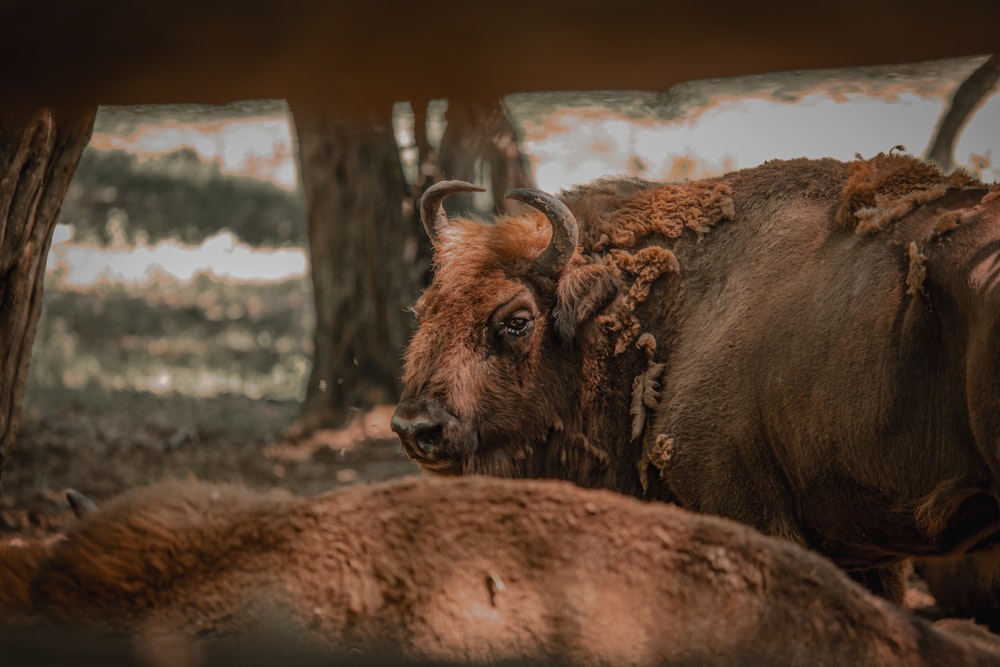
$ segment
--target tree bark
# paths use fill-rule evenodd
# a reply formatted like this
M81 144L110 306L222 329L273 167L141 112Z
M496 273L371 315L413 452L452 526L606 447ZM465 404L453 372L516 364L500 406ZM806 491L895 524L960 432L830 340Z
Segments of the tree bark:
M299 156L308 209L308 233L316 319L312 370L300 416L290 430L292 436L343 424L353 411L397 401L400 389L401 356L414 322L406 311L429 281L430 247L413 205L425 189L444 175L472 180L488 172L488 185L505 208L502 194L511 188L533 185L518 148L516 134L499 99L485 102L456 104L449 108L448 123L439 151L435 152L426 135L425 104L415 105L415 131L420 163L417 180L412 189L407 186L393 132L390 111L363 124L293 111L299 145Z
M954 144L958 135L980 103L992 92L1000 79L1000 57L993 55L961 83L953 95L950 106L940 122L932 143L926 154L926 159L934 162L947 172L954 168Z
M308 233L316 315L313 366L302 411L291 433L302 434L324 427L342 425L352 409L363 409L397 400L400 387L401 353L411 330L411 319L406 310L418 294L425 267L419 265L418 235L423 233L415 217L392 128L390 112L363 124L295 113L302 175L308 208Z
M450 101L446 115L447 124L439 151L439 165L442 178L467 180L487 187L492 199L492 205L477 213L501 213L509 211L510 200L504 199L504 193L513 188L534 186L534 182L522 156L516 134L501 100L491 99ZM446 209L451 213L475 210L472 194L460 194L445 199Z
M61 204L79 159L91 136L96 109L66 114L43 108L26 118L0 120L0 361L0 474L16 436L31 351L41 307L45 262Z

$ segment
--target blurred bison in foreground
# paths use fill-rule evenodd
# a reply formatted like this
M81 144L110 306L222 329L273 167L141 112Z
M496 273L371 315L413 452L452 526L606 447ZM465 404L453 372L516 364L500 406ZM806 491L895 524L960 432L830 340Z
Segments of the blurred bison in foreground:
M257 634L274 623L292 636L335 651L388 652L405 658L469 662L523 660L579 665L995 665L1000 653L979 638L940 630L865 591L824 558L734 522L555 481L517 481L472 477L450 480L416 478L296 499L262 495L234 486L187 482L166 483L125 494L85 519L54 543L24 545L28 559L0 550L1 613L8 620L57 620L71 625L92 624L156 645L156 637L208 640Z
M1000 190L898 154L847 163L830 159L774 161L712 180L660 185L631 179L604 180L554 196L524 189L507 194L540 210L483 223L444 215L442 197L474 186L451 180L429 190L420 207L435 249L435 279L413 308L419 324L406 353L403 394L392 423L407 454L428 470L449 474L482 473L506 477L553 477L636 496L672 501L691 510L725 516L822 552L890 600L903 594L899 563L906 558L992 548L1000 536Z

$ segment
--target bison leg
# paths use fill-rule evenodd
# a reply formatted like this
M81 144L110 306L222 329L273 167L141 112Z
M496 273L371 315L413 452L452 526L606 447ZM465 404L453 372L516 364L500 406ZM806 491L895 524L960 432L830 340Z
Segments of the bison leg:
M979 552L939 559L929 559L918 564L918 569L940 609L948 615L973 618L1000 633L1000 552Z
M902 605L905 594L907 577L910 567L907 561L896 563L864 570L849 571L849 575L855 580L877 595L893 603Z

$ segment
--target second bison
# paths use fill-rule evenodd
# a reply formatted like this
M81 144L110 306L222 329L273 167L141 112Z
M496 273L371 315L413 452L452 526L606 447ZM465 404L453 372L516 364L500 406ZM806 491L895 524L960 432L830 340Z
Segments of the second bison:
M733 522L554 481L519 481L472 477L461 479L409 479L339 490L309 498L291 498L218 483L168 482L130 492L109 502L55 541L0 544L0 623L54 620L109 629L161 649L199 639L198 648L212 648L216 641L240 641L272 632L349 657L339 664L377 664L352 654L457 664L619 665L646 666L826 665L837 666L996 665L998 648L974 626L936 627L866 592L822 557Z

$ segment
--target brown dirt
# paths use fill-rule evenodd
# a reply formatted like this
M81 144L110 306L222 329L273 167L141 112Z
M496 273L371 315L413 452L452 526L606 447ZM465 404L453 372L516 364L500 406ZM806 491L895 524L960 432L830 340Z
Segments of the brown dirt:
M256 488L282 487L302 496L353 483L373 482L420 472L403 454L398 441L388 427L393 407L381 407L355 417L345 429L319 432L295 442L284 438L281 433L292 421L299 407L294 401L253 400L240 396L226 396L209 399L133 392L111 392L93 389L35 392L26 398L19 434L2 475L0 502L0 539L14 535L39 535L57 530L73 519L64 495L67 488L75 488L98 502L129 488L162 479L192 477L240 482Z

